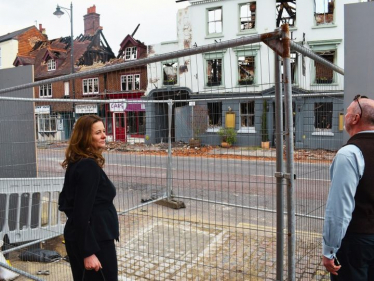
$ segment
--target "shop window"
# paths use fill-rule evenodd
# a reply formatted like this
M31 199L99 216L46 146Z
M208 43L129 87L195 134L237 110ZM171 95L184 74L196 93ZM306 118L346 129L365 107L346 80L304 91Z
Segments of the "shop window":
M57 122L57 118L48 114L40 114L38 120L38 128L40 133L56 132L57 130L57 125L56 127Z
M314 108L314 117L315 115L314 126L316 131L331 131L332 123L333 107L333 103L331 102L318 102L320 103L315 103Z
M279 27L283 24L287 24L291 27L295 26L296 16L296 0L292 1L286 0L276 0L276 26Z
M222 127L222 103L220 102L216 102L212 103L207 103L208 111L208 127L207 131L214 132L220 130L218 129Z
M239 6L240 20L240 30L241 32L253 29L255 28L256 18L256 2L247 2L249 3L240 4Z
M52 84L44 84L46 85L41 85L39 88L39 96L40 98L47 97L52 97Z
M223 23L222 12L222 8L220 7L216 8L212 8L207 10L208 18L208 23L207 21L208 29L208 35L217 34L223 33L222 32Z
M316 0L315 3L315 21L317 26L322 25L329 24L333 24L334 22L334 5L335 1L333 0Z
M98 78L90 78L88 79L83 79L83 93L84 95L91 94L98 94L99 92L99 83Z

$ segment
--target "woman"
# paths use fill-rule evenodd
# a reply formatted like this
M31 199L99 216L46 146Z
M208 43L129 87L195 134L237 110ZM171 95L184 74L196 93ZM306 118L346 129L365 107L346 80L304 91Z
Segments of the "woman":
M118 241L119 229L117 213L113 203L116 191L114 186L103 170L105 160L102 155L102 151L105 147L106 134L103 122L97 115L87 115L79 118L75 125L62 165L66 171L64 185L59 198L59 210L65 212L68 219L65 226L64 233L65 243L70 262L74 280L95 280L118 281L118 268L114 240Z

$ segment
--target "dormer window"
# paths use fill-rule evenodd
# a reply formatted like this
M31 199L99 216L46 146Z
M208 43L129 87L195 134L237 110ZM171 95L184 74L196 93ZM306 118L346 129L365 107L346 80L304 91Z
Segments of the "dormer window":
M56 61L53 59L51 59L47 61L48 71L56 70Z
M127 47L125 51L125 59L128 60L132 60L137 59L137 48L135 47Z

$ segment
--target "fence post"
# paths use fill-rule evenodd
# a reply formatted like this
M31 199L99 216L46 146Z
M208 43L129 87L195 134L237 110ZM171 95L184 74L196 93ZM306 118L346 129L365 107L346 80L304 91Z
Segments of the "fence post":
M294 190L294 162L293 125L292 102L292 79L291 74L290 51L290 36L288 23L282 26L283 58L283 79L285 103L286 134L286 172L285 176L287 185L287 207L288 229L288 280L295 280L295 246L296 242L295 233L295 213Z
M170 201L173 194L172 185L172 153L171 140L172 136L171 132L172 126L172 110L173 102L169 98L168 103L168 158L167 177L167 197Z
M284 210L283 187L284 180L283 179L283 115L282 98L281 75L280 66L281 68L281 63L278 54L274 51L275 61L275 113L276 131L275 133L276 139L276 205L277 223L276 228L277 234L276 241L276 280L280 281L283 280L284 248L284 236L283 232L284 226Z

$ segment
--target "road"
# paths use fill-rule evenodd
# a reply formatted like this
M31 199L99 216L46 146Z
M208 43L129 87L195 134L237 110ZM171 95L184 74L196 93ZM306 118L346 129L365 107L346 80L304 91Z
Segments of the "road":
M275 162L259 160L243 160L224 158L172 157L172 186L174 195L201 210L202 220L226 219L229 225L234 217L236 222L239 209L242 214L241 222L248 223L257 223L267 221L272 225L274 224L274 213L270 212L276 210L276 197ZM105 152L104 156L106 160L105 168L106 172L117 188L117 206L121 212L140 205L142 200L159 197L167 194L168 157L157 155L144 155L132 153L114 152ZM314 225L310 226L310 219L303 217L304 215L322 217L327 196L329 183L328 163L309 163L295 162L295 173L297 177L295 183L295 193L296 211L298 215L298 225L300 229L310 228L319 233L321 226L320 220L312 220ZM64 176L64 171L59 164L63 158L64 149L38 149L38 162L39 176ZM219 202L223 204L210 204L206 202ZM257 210L267 210L267 212L261 212ZM284 185L284 190L288 189ZM205 214L210 216L205 218Z

